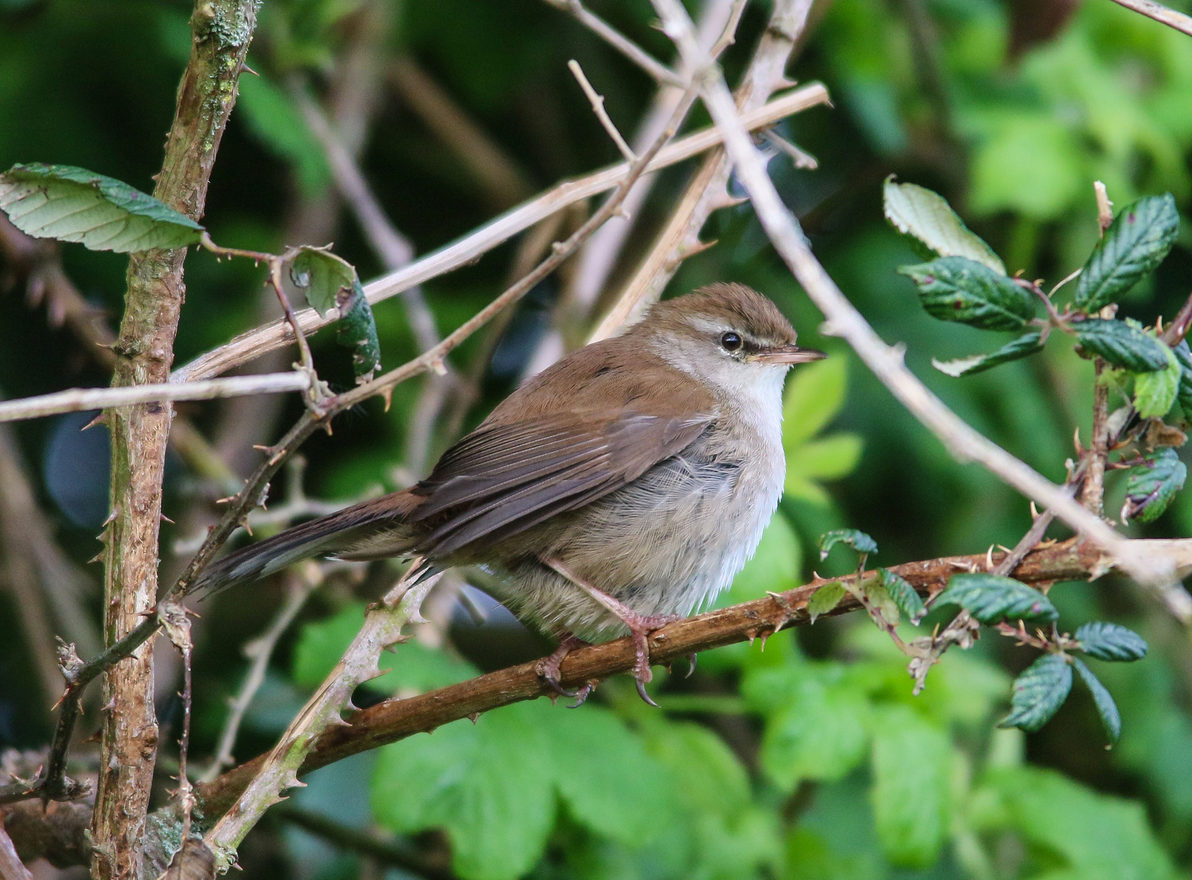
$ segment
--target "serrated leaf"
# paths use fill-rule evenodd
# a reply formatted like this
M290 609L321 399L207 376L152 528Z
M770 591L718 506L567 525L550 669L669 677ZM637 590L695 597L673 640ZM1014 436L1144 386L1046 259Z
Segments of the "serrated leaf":
M935 599L935 605L957 604L982 623L991 624L1007 619L1016 619L1050 621L1058 618L1058 612L1046 595L1011 577L982 573L960 573L952 576L947 586Z
M1144 522L1150 522L1162 514L1185 483L1187 471L1175 450L1168 447L1160 450L1145 464L1131 469L1127 482L1126 498L1120 515L1124 522L1134 519Z
M876 553L878 548L871 536L859 530L853 529L835 529L824 533L820 536L818 544L820 551L821 559L825 558L836 545L843 543L849 545L857 552L861 554L867 554Z
M359 280L355 277L350 294L338 304L341 315L338 323L337 340L338 344L351 350L354 373L358 384L369 381L380 366L380 349L374 316Z
M946 361L932 360L932 365L945 374L955 377L974 374L1004 363L1025 357L1042 349L1044 345L1041 331L1032 331L1021 336L992 352Z
M917 239L933 252L941 256L960 256L981 263L1000 275L1006 273L1005 265L988 244L968 228L943 197L931 190L915 184L895 182L892 176L886 179L883 188L883 210L888 221L901 232Z
M844 586L838 582L833 582L820 587L809 599L806 607L811 623L814 624L818 617L833 610L843 598L847 592Z
M1035 301L1031 294L1012 280L982 264L963 257L944 257L924 264L900 267L898 271L912 279L919 289L920 303L929 314L938 319L962 323L983 329L1000 330L1020 330L1035 314Z
M1120 298L1142 277L1155 269L1169 253L1178 233L1179 217L1172 194L1143 198L1120 211L1093 251L1080 274L1074 299L1075 306L1091 313Z
M1100 621L1095 621L1080 626L1073 635L1079 641L1081 650L1092 657L1110 662L1126 662L1138 660L1144 657L1149 649L1145 640L1135 632L1121 625Z
M159 248L176 248L198 243L204 230L203 226L160 201L118 180L77 167L31 163L15 165L0 176L0 210L4 210L14 225L29 235L79 243L90 249L123 253Z
M1070 692L1073 677L1071 665L1062 656L1048 653L1042 656L1017 677L1014 683L1011 704L1011 712L999 723L998 727L1015 727L1028 731L1036 731L1054 716Z
M873 781L871 793L876 829L885 855L894 864L908 868L926 868L936 862L948 832L951 801L951 757L954 747L947 732L905 705L886 710L880 717L873 735Z
M1165 345L1163 347L1169 363L1165 369L1136 374L1133 399L1135 409L1141 418L1160 418L1168 413L1174 404L1179 390L1182 368L1173 350Z
M1108 362L1135 372L1146 372L1166 369L1169 363L1166 345L1139 328L1118 320L1106 319L1088 319L1080 321L1073 321L1071 325L1080 347L1102 357Z
M1181 366L1180 380L1177 394L1177 398L1186 415L1192 416L1192 351L1185 338L1172 350Z
M1082 680L1090 691L1110 744L1116 743L1120 737L1122 723L1121 714L1110 692L1086 665L1080 659L1074 659L1074 665Z
M900 611L914 624L918 624L926 612L926 606L922 598L906 579L885 568L878 568L878 574L881 582Z

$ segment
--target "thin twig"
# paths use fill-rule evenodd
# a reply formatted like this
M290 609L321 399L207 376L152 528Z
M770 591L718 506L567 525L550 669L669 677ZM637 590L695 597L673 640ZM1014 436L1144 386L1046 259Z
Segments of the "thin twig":
M568 61L568 68L575 78L589 101L590 105L598 120L626 160L630 162L635 160L636 156L609 116L604 105L604 97L596 91L587 78L578 62L573 59Z
M202 380L181 384L171 382L119 387L70 389L39 396L0 402L0 422L38 418L70 412L108 409L140 404L216 399L259 394L309 391L312 383L311 376L303 372L287 372Z
M623 35L598 16L587 10L579 0L545 0L549 5L573 15L577 20L661 84L683 87L685 81L671 70L658 62L646 53L634 42Z
M1112 0L1120 5L1132 10L1192 37L1192 17L1185 14L1171 9L1153 0Z
M623 184L629 177L632 166L628 163L620 163L589 175L563 183L509 211L462 238L366 285L365 290L368 301L373 304L399 294L413 286L475 261L485 253L557 211ZM182 382L221 374L287 343L294 334L282 321L244 334L174 371L170 380ZM813 83L776 98L757 110L743 115L743 122L752 129L766 128L795 113L828 102L828 93L821 84ZM675 140L659 151L640 174L653 173L713 147L720 142L720 135L713 127ZM300 328L308 334L337 320L338 312L332 308L322 317L313 309L305 309L297 313Z

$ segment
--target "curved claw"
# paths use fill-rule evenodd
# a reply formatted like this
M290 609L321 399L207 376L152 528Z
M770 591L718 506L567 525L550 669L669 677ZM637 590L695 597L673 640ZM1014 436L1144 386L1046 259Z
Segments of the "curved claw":
M642 701L651 706L657 708L661 708L659 704L650 697L645 688L645 682L640 679L636 679L636 686L637 692Z

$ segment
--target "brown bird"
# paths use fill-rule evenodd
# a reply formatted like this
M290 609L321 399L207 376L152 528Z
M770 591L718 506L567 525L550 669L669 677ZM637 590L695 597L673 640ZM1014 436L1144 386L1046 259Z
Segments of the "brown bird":
M296 526L217 561L201 576L193 591L220 589L273 573L299 560L318 555L353 560L419 556L422 576L456 566L481 565L497 576L489 591L519 618L560 639L560 647L544 662L543 677L560 692L560 665L567 652L578 644L631 634L635 638L637 691L651 704L643 685L651 679L647 638L652 629L697 610L724 589L752 555L781 495L785 470L781 436L783 378L792 365L824 358L821 352L797 347L795 329L768 298L740 284L715 284L658 305L619 336L585 346L542 372L509 396L477 428L446 451L426 479L409 488Z

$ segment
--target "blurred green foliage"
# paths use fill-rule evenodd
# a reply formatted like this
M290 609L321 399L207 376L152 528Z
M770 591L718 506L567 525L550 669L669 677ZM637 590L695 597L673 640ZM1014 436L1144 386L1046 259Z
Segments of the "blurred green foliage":
M1095 670L1121 706L1122 740L1107 753L1095 705L1081 688L1037 734L994 727L1008 710L1010 681L1036 654L991 637L944 658L918 698L889 639L857 615L704 654L693 677L658 676L659 712L641 705L625 680L608 680L580 711L540 702L515 706L386 747L372 762L342 770L356 785L314 784L294 795L292 807L345 823L359 824L363 806L409 857L386 876L641 878L1174 878L1192 871L1192 647L1157 603L1119 579L1057 586L1049 595L1068 625L1104 618L1135 628L1153 647L1145 660ZM1088 443L1093 369L1066 345L959 380L930 364L990 349L982 330L931 320L898 268L921 259L882 217L882 182L891 174L932 187L1004 259L1009 273L1056 281L1087 258L1099 235L1091 181L1103 180L1117 205L1169 191L1184 222L1172 255L1123 299L1120 317L1170 320L1189 293L1192 42L1109 2L1081 3L1054 32L1024 36L1047 4L978 0L825 3L789 73L826 83L836 105L788 120L778 131L820 158L818 171L796 170L779 157L770 168L833 277L886 341L904 343L908 365L969 423L1053 479L1063 479L1075 430ZM576 57L626 132L652 98L654 84L568 16L539 1L265 0L238 107L222 145L203 222L222 245L271 250L329 242L368 279L383 267L331 188L328 161L293 100L297 88L342 119L375 196L419 254L430 251L493 217L497 196L399 95L394 60L414 60L536 190L618 158L564 66ZM838 342L820 333L819 317L768 247L747 205L718 211L705 234L720 244L683 264L671 291L729 278L766 290L831 360L796 372L786 391L787 494L757 553L724 602L797 586L811 574L817 535L850 526L874 535L883 565L1013 544L1031 523L1026 503L987 474L954 461ZM0 168L30 161L78 165L150 190L189 41L183 0L7 0L0 12ZM477 391L421 423L421 381L399 387L387 412L379 403L338 419L334 434L308 443L310 493L347 500L415 478L427 462L408 460L410 438L424 428L431 457L512 387L566 281L552 278L500 328L471 339L450 361ZM11 398L106 381L84 343L54 322L55 302L24 300L29 266L0 261L0 392ZM341 585L319 594L277 654L236 750L243 757L269 746L354 633L362 602ZM209 751L244 669L236 647L263 629L280 594L265 587L204 607L196 668L196 751ZM189 258L179 364L275 314L256 267L199 253ZM452 681L542 650L492 623L498 642L400 646L390 673L361 691L357 702ZM42 744L51 720L29 686L33 652L53 650L13 630L0 651L0 743ZM422 288L440 333L459 326L507 283L520 241ZM242 856L277 877L358 877L368 856L311 849L303 833L260 827ZM111 321L120 315L124 261L66 246L60 259L84 298ZM94 554L94 527L72 527L42 485L52 422L19 425L20 449L64 546L79 563ZM210 501L226 492L180 466L165 510L180 523L164 532L163 567L177 568L172 541L199 533ZM647 2L607 0L591 7L665 61L671 53ZM686 169L663 173L615 278L627 275L682 186ZM392 300L375 312L386 367L418 353L406 313ZM1183 492L1154 523L1130 525L1131 535L1192 535L1192 503ZM273 443L300 404L265 411L232 457L244 471L252 443ZM735 77L766 21L767 3L750 4L724 68ZM314 340L321 373L344 388L353 383L349 358L320 336ZM246 415L206 405L183 410L218 440ZM1110 481L1106 511L1121 509L1126 480ZM3 618L16 628L11 596L0 595ZM77 481L102 494L107 475ZM850 570L832 556L824 574Z

